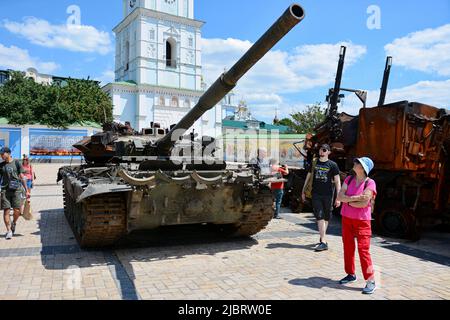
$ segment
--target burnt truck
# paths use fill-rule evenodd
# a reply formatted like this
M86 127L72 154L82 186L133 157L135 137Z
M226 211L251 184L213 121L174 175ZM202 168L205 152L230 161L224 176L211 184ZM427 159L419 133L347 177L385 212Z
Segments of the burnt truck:
M343 178L352 169L354 157L368 156L374 161L375 167L370 176L376 181L378 191L374 212L375 229L381 234L394 237L414 239L418 239L423 225L437 222L448 223L450 214L450 111L417 102L402 101L385 104L385 100L392 63L392 57L387 58L378 106L365 108L367 93L363 90L357 90L341 88L341 82L345 58L346 48L342 47L336 76L335 87L330 90L327 97L328 107L326 111L326 120L315 128L316 135L308 135L303 148L306 164L305 169L309 169L312 160L318 153L318 149L322 143L328 143L332 149L331 159L338 163ZM356 116L338 112L338 104L342 96L341 91L355 92L364 105ZM303 181L307 170L297 173Z
M126 235L137 230L152 230L163 226L208 224L231 236L249 236L257 233L264 228L273 217L272 195L268 185L278 179L263 176L251 166L232 167L222 160L215 158L215 140L207 136L196 139L195 133L185 134L202 115L213 107L236 86L239 79L251 68L280 40L304 18L304 10L299 4L292 4L284 13L229 71L223 74L200 98L197 104L175 125L168 129L154 124L138 133L127 124L105 124L102 131L73 145L83 153L86 165L63 167L59 170L58 179L63 181L64 209L66 217L81 247L101 247L113 245Z

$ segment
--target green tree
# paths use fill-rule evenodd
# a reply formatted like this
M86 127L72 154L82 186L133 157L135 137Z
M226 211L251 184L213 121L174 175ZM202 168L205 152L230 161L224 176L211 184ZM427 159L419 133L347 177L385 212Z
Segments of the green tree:
M22 74L18 72L13 72L10 80L6 82L4 86L0 87L0 116L8 119L13 124L21 125L32 122L34 117L33 111L33 107L40 103L42 96L42 89L32 80L24 78Z
M25 78L22 73L14 72L10 80L6 82L4 86L0 88L0 117L6 117L11 124L20 125L39 123L52 127L65 128L72 124L88 121L102 123L112 120L112 105L111 100L106 93L103 92L96 82L91 81L70 79L66 85L62 86L55 84L50 86L46 85L36 84L33 80Z
M300 112L294 113L290 115L292 119L289 118L281 119L280 124L288 126L292 132L300 134L313 133L315 127L319 124L325 120L325 110L322 108L320 103L317 103L313 105L308 105L305 110Z
M72 79L68 81L68 85L61 88L60 89L59 103L65 108L70 111L73 117L73 121L77 122L88 121L93 121L98 123L102 123L112 121L112 111L113 109L110 97L105 93L101 89L95 82L82 80L76 80Z
M296 131L294 129L295 124L294 123L291 119L287 118L282 118L284 119L279 120L278 125L281 125L289 127L289 130L292 132Z

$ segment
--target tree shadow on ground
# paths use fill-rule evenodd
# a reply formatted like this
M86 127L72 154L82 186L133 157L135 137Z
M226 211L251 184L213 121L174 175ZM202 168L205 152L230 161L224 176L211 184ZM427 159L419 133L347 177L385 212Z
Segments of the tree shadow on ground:
M149 262L167 260L179 260L194 255L212 255L229 251L248 249L258 243L254 238L226 238L215 229L204 226L182 226L158 229L152 232L134 232L120 241L117 246L103 249L91 249L85 250L80 248L64 215L63 209L41 210L38 222L39 230L32 234L40 236L42 247L40 253L42 265L47 269L56 270L69 270L75 268L89 268L94 266L103 265L107 266L124 300L136 300L140 298L134 283L136 278L131 264L136 261L144 261ZM127 253L131 250L131 254Z
M359 288L348 287L343 285L340 285L338 281L327 278L321 277L311 277L304 279L298 278L290 280L288 283L292 285L300 286L318 289L329 288L342 290L353 291L361 291L361 289Z

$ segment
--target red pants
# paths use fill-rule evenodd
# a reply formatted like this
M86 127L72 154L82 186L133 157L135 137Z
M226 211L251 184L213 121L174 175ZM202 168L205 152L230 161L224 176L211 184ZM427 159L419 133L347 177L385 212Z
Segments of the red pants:
M342 236L344 249L345 271L348 274L355 275L355 238L357 239L358 249L363 275L366 280L372 279L374 274L372 262L369 250L370 250L370 244L372 232L371 229L371 221L367 220L358 220L342 217Z

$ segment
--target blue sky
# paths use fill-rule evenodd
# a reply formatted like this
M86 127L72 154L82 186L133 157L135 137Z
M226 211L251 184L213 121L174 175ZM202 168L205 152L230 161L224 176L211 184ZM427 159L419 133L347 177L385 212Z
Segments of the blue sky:
M334 1L328 0L305 0L300 2L306 12L306 18L293 30L240 82L235 90L236 100L243 99L248 103L255 117L267 121L273 118L277 107L281 116L301 110L308 104L323 101L328 89L333 83L340 44L348 45L346 68L343 83L343 87L369 90L369 105L377 102L386 55L393 54L394 60L387 101L413 100L441 107L450 107L450 0L410 1L362 0ZM26 69L31 66L37 67L39 71L64 76L95 78L104 81L112 80L114 68L114 37L111 30L122 20L121 0L89 0L20 0L12 1L0 0L0 68ZM195 18L207 22L203 28L203 72L207 82L212 83L225 67L230 67L242 54L281 14L292 2L283 0L196 0L195 5ZM81 8L81 24L86 27L83 34L75 34L62 31L69 15L66 10L72 4ZM368 29L367 22L374 12L366 12L373 5L380 9L380 29ZM345 99L341 110L355 114L360 104L352 95Z

